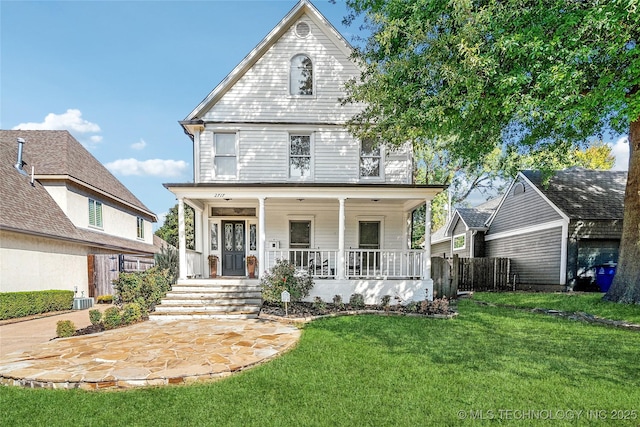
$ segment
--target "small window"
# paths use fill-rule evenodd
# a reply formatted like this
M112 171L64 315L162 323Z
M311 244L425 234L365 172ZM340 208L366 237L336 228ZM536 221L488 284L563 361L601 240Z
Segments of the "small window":
M515 196L521 194L522 194L525 192L525 188L523 183L521 182L519 182L515 184L513 188L513 195Z
M313 67L311 59L308 56L301 54L292 57L290 65L290 95L313 95Z
M236 177L237 173L236 135L235 133L214 133L214 159L215 177Z
M144 221L142 218L138 217L137 220L137 238L140 239L144 239Z
M89 198L89 225L95 227L102 228L103 226L102 203Z
M465 248L466 246L466 236L465 234L462 234L454 236L453 241L453 249L456 250L461 250Z
M290 135L290 146L289 169L289 176L292 178L303 178L311 176L311 139L310 135Z
M360 178L377 178L381 177L381 146L372 140L365 140L361 142L360 161Z

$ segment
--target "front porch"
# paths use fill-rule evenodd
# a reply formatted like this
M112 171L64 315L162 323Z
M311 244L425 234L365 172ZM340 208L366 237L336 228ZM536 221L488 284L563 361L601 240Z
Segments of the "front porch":
M175 184L166 186L178 196L180 243L180 282L196 279L246 277L258 279L281 258L308 272L315 280L315 287L310 298L318 296L329 302L336 294L348 299L352 293L362 293L370 304L378 303L381 296L390 295L400 301L432 299L432 287L429 244L422 249L411 249L411 212L423 203L430 207L430 200L442 187L403 185L274 185ZM187 205L194 210L194 248L186 250L185 211ZM430 212L428 208L424 225L430 238Z

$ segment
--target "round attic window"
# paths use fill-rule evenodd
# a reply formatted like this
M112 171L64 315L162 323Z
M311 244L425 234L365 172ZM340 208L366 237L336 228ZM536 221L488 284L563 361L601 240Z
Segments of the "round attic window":
M300 22L296 24L295 31L297 36L301 38L306 38L310 33L310 27L308 23L304 22Z

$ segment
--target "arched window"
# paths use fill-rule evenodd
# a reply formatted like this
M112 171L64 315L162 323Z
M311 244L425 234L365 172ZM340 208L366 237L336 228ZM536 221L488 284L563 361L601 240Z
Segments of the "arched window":
M313 67L311 59L307 56L303 54L298 54L291 59L290 68L290 95L313 95Z

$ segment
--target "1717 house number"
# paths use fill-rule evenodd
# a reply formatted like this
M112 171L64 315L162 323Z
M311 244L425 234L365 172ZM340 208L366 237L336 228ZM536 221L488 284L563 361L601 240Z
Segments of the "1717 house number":
M216 198L223 198L225 197L225 193L215 193L213 197Z

